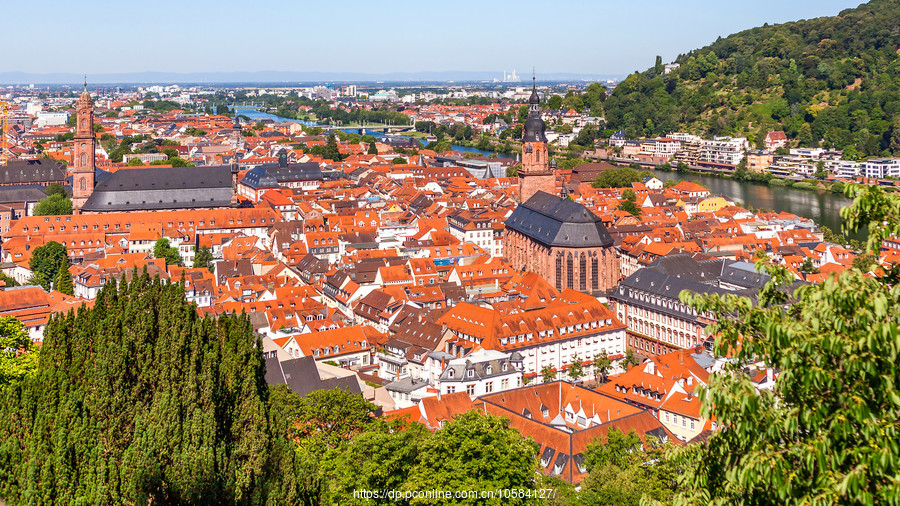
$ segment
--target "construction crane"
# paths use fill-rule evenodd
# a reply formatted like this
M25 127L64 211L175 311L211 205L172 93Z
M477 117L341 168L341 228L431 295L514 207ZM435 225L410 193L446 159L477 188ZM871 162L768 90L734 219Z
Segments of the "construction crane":
M2 137L2 142L0 142L0 166L6 166L8 161L8 143L7 138L9 107L8 103L0 101L0 137Z

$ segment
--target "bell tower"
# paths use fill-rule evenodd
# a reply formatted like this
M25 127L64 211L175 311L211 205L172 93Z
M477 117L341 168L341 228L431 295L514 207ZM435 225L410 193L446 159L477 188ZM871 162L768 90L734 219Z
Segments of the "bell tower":
M556 194L556 175L549 159L548 142L545 134L546 126L540 115L540 99L536 89L536 84L533 77L533 89L529 101L529 113L524 125L522 156L522 165L518 173L519 197L520 202L525 202L540 190L550 194Z
M81 208L93 192L95 179L95 146L96 140L93 130L93 105L91 97L87 91L85 81L84 90L76 104L76 129L74 139L75 146L72 172L73 210L76 214L80 213Z

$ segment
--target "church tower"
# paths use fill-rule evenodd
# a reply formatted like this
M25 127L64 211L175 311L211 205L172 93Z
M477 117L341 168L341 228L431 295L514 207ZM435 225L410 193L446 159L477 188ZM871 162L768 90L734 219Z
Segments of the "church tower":
M74 138L75 147L74 154L74 163L71 171L73 175L72 185L73 195L72 201L73 205L73 210L77 215L85 203L91 195L94 189L95 177L95 145L96 141L93 129L93 105L91 97L87 91L85 81L85 87L76 105L76 130Z
M552 195L556 195L556 177L554 169L550 164L547 139L545 133L546 128L540 114L540 99L536 90L536 83L533 81L533 90L529 100L529 114L524 126L522 157L522 165L518 172L519 196L520 202L525 202L540 190Z

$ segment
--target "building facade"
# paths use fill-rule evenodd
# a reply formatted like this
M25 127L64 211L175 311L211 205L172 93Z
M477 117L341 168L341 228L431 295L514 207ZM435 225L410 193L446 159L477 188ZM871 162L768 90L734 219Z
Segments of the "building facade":
M548 146L548 141L545 133L546 127L540 115L540 99L534 85L529 102L529 114L524 126L522 157L522 165L518 172L519 195L520 202L526 202L535 194L541 191L552 195L556 195L556 181L555 168L550 165Z
M559 290L569 288L584 292L602 292L614 289L619 279L619 267L612 238L599 218L581 204L540 191L518 207L506 221L506 235L504 239L504 252L510 264L517 270L522 269L535 272Z
M73 177L72 185L73 189L72 203L74 212L78 214L94 191L96 139L93 130L93 103L90 95L86 90L86 83L85 90L81 95L76 105L76 130L74 140L75 147L72 173Z

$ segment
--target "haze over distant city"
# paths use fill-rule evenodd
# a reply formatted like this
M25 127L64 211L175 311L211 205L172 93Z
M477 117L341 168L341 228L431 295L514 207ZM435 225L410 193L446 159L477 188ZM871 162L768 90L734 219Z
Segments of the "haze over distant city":
M326 3L316 2L165 1L112 3L96 0L71 2L53 1L42 3L38 18L32 3L18 2L5 6L7 19L20 20L6 25L6 41L21 41L18 51L7 51L0 83L74 82L74 75L89 74L94 82L124 82L154 79L207 81L332 79L361 80L387 79L470 80L498 78L515 69L521 77L529 75L533 66L543 78L609 78L648 68L658 53L667 61L728 34L759 25L835 14L860 2L849 0L761 0L753 3L700 0L692 2L582 2L563 0L549 4L532 0L492 2L462 1L426 4L411 1Z

